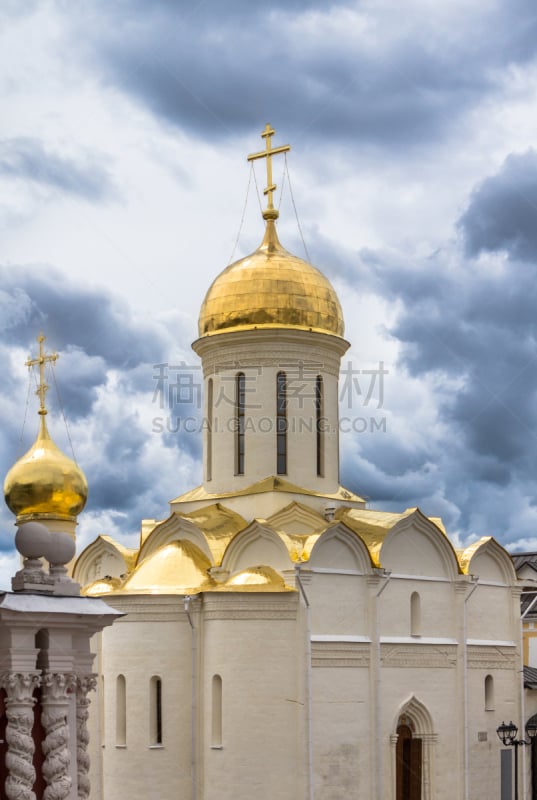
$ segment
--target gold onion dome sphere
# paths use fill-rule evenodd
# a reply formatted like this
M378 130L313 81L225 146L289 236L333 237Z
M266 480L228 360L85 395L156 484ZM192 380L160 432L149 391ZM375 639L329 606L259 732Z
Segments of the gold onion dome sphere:
M43 416L40 431L34 444L22 458L18 460L7 474L4 485L4 493L6 504L17 518L34 517L69 519L77 516L83 509L87 500L88 490L86 479L82 470L55 445L48 432Z
M208 290L199 315L199 337L215 333L247 328L272 328L283 327L318 331L343 337L344 325L342 311L336 292L326 277L315 267L285 250L279 242L273 220L269 219L264 239L260 247L252 254L231 264L217 277Z

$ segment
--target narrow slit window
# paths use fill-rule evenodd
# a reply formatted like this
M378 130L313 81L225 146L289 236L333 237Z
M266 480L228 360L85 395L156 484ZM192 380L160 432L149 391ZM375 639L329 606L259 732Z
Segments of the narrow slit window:
M117 676L116 685L116 746L122 747L126 746L126 680L124 675L121 674Z
M206 461L206 478L208 482L212 479L212 439L213 417L213 379L209 378L207 386L207 427L206 440L207 444Z
M316 436L316 466L317 476L324 477L324 448L323 425L323 415L324 411L323 406L323 378L319 374L316 378L315 393Z
M222 679L220 675L214 674L212 682L212 732L211 741L212 747L222 747Z
M236 451L235 455L236 467L236 475L243 475L245 466L245 377L244 373L238 373L236 377Z
M153 676L150 681L150 745L155 746L162 745L163 741L162 724L162 682L161 678L157 676Z
M105 681L104 676L101 676L100 683L99 709L99 714L101 722L100 726L101 730L101 745L104 746L106 742L106 720L105 707L106 709L105 700Z
M285 373L279 372L277 375L277 409L276 432L277 456L277 474L287 474L287 382Z
M410 599L411 635L414 636L421 636L421 601L420 596L417 592L413 592Z
M487 675L485 679L484 687L485 691L485 711L494 711L494 680L492 675Z

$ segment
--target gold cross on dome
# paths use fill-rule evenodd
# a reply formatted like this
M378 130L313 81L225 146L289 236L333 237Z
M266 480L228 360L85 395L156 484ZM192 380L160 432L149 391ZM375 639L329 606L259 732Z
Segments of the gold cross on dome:
M47 410L45 406L45 398L46 392L49 388L45 380L45 364L49 362L53 363L60 357L55 352L51 354L45 354L43 346L46 337L41 332L37 338L39 345L39 356L33 359L29 358L24 364L30 368L37 365L39 366L39 384L36 393L40 400L40 408L38 413L43 416L47 414Z
M290 145L286 145L274 148L271 148L271 137L276 133L267 122L265 129L260 135L266 140L266 147L264 151L252 154L247 157L248 162L261 158L266 158L267 174L267 186L264 190L264 194L267 195L268 202L267 207L263 213L264 220L272 219L274 220L278 218L279 214L278 210L273 207L273 194L277 187L272 180L272 155L290 151Z

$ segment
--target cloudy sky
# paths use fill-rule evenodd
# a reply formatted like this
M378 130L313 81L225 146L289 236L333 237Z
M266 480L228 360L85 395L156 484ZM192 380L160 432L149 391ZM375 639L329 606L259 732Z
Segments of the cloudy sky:
M103 532L134 545L142 518L165 518L168 500L201 481L200 436L161 430L154 418L196 413L199 367L189 345L197 336L197 313L208 285L229 262L255 249L263 232L255 186L265 186L261 165L252 178L246 155L263 147L259 134L269 120L277 132L274 144L292 144L291 155L275 164L282 242L304 258L301 231L310 259L330 277L342 300L351 349L343 367L359 381L342 400L342 414L358 422L341 440L343 483L386 510L419 505L425 513L442 516L456 543L489 534L513 549L537 549L537 14L534 0L371 0L367 2L276 0L269 4L240 0L129 0L80 2L4 0L0 7L0 349L2 380L0 387L0 463L3 475L35 438L37 407L24 363L41 328L61 356L55 372L76 455L88 478L92 495L78 527L81 546ZM186 365L193 377L192 404L163 410L155 396L157 364ZM13 570L13 518L5 508L0 513L1 583ZM69 453L69 442L52 387L50 426L56 441ZM378 381L368 403L368 370L376 370L386 369L381 403Z

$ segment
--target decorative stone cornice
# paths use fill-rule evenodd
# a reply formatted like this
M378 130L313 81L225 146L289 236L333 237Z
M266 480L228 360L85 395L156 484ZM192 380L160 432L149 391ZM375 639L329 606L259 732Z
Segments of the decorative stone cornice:
M312 667L358 667L367 668L370 664L370 654L371 644L348 642L312 642L311 651Z
M297 609L297 594L289 592L280 594L270 593L259 593L227 594L209 593L204 597L203 610L203 616L204 620L229 619L269 619L292 620L296 619Z
M457 663L457 652L456 645L423 645L417 646L410 644L392 645L384 644L381 646L382 662L383 667L414 667L437 668L454 668Z
M299 330L269 329L263 330L257 330L223 333L197 340L195 349L202 359L204 377L217 374L225 371L251 367L260 368L277 368L290 361L303 361L305 365L312 362L312 345L315 345L315 364L324 372L338 377L341 357L349 347L348 343L339 337L320 332Z
M519 656L517 652L514 648L505 649L497 646L468 645L468 668L495 670L499 669L508 670L516 669L519 662Z

